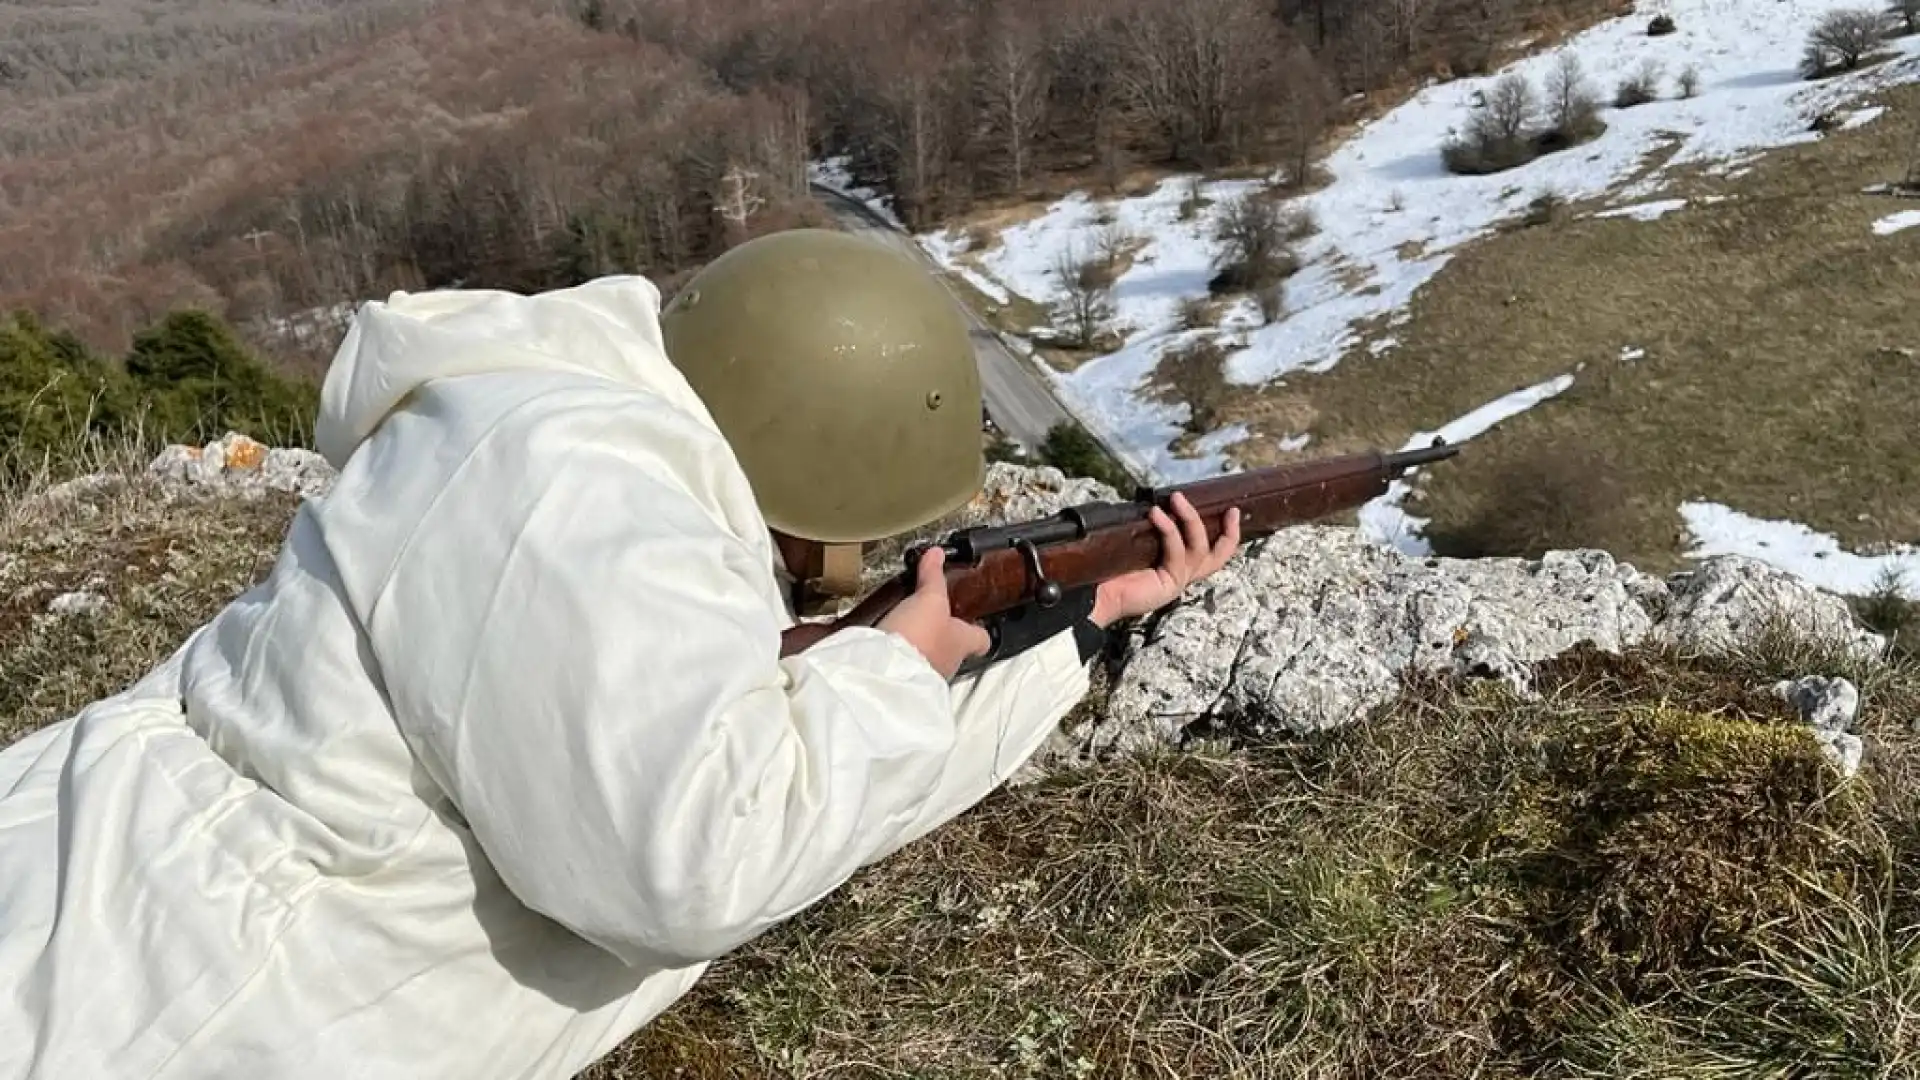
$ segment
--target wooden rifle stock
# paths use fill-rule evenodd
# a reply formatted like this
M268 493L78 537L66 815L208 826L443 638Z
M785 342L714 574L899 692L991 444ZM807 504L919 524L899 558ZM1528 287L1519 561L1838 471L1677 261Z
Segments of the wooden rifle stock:
M1240 509L1242 543L1364 504L1386 492L1393 481L1418 466L1454 456L1459 448L1437 441L1431 448L1394 453L1371 452L1248 471L1169 487L1139 489L1130 501L1083 503L1049 516L1020 523L962 529L940 541L947 554L944 571L953 615L977 623L1033 603L1048 608L1067 591L1160 565L1162 542L1147 513L1156 505L1170 513L1173 494L1184 494L1204 523L1209 543L1222 533L1227 511ZM903 571L877 588L834 622L797 625L783 635L782 656L795 654L844 627L873 627L914 590L917 562L928 547L920 544L907 552Z

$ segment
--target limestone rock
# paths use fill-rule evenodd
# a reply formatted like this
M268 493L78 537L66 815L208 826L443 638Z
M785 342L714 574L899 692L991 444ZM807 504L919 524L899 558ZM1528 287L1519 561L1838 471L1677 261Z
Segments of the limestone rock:
M1238 734L1257 737L1284 731L1303 733L1340 727L1391 698L1402 670L1422 669L1503 681L1527 693L1530 666L1585 641L1615 651L1645 637L1653 622L1639 600L1658 584L1601 552L1555 553L1537 561L1416 559L1368 543L1352 529L1308 526L1279 533L1199 587L1143 637L1114 690L1110 723L1173 737L1198 720L1226 721ZM1119 745L1135 739L1108 735Z
M1002 524L1046 516L1078 503L1115 500L1120 497L1111 487L1089 478L1070 477L1053 467L1027 468L1000 462L989 463L981 491L966 507L963 516L979 524Z
M1862 659L1871 660L1884 655L1885 639L1860 626L1844 600L1754 559L1741 556L1723 556L1701 563L1697 569L1675 575L1669 583L1671 601L1658 632L1663 640L1712 652L1738 646L1773 627L1786 628L1813 639L1829 642Z
M1774 693L1793 706L1808 724L1823 730L1850 731L1859 707L1859 694L1854 684L1849 679L1818 676L1808 676L1776 683Z
M1827 757L1844 776L1850 778L1856 775L1864 757L1865 747L1863 740L1851 731L1859 706L1859 691L1849 679L1818 676L1808 676L1776 683L1773 692L1797 710L1803 720L1814 729L1813 734Z
M83 617L96 615L103 611L106 605L105 597L88 589L60 594L49 603L48 612L54 615L65 617Z
M151 463L148 470L164 482L186 487L212 489L222 494L257 497L270 491L295 492L306 498L322 497L330 489L336 473L323 457L307 450L267 447L241 434L230 432L221 439L204 447L170 446Z

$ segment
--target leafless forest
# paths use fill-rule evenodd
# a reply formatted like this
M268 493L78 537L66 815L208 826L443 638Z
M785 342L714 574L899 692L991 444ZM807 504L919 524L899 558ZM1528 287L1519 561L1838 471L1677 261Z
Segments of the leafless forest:
M861 175L897 193L900 214L919 227L974 207L1080 184L1119 186L1151 169L1278 163L1294 174L1358 94L1393 90L1430 76L1483 71L1496 45L1600 14L1612 0L511 0L72 0L62 3L0 2L0 304L28 308L109 351L172 308L199 305L256 331L291 313L409 288L459 284L534 290L621 269L673 280L748 235L819 219L805 182L809 157L850 153Z

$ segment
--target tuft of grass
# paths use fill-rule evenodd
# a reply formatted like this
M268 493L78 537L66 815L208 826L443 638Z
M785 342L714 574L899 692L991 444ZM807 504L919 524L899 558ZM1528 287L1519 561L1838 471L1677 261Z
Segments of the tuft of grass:
M1890 648L1897 653L1920 660L1920 604L1908 598L1908 580L1906 574L1896 567L1889 565L1879 575L1873 588L1866 596L1854 599L1853 606L1856 614L1868 628L1888 639Z

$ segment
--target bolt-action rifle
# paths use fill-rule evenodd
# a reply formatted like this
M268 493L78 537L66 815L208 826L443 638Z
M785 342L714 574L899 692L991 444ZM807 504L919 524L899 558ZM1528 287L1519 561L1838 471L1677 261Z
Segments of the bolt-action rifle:
M1371 452L1247 471L1168 487L1140 487L1129 501L1083 503L1042 518L1013 524L961 529L938 541L946 550L945 574L953 616L983 625L993 641L992 649L962 665L960 675L1008 658L1068 628L1091 611L1095 592L1101 581L1160 565L1162 540L1147 514L1156 505L1171 514L1171 496L1184 493L1205 526L1209 543L1222 534L1228 510L1240 509L1242 543L1358 506L1384 494L1393 482L1415 467L1453 457L1460 449L1437 440L1432 447L1394 453ZM783 656L792 654L847 626L875 626L915 589L917 563L929 545L918 544L906 552L904 571L879 586L851 610L833 622L800 624L783 634Z

